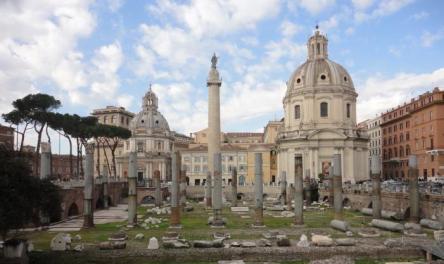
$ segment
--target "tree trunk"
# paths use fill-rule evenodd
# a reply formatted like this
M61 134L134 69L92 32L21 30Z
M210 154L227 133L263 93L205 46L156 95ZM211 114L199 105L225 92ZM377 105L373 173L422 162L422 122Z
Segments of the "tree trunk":
M104 156L107 164L108 174L108 175L112 176L111 170L108 157L106 151L105 144L102 143Z
M34 162L35 160L35 175L38 175L39 169L39 155L41 139L44 127L45 127L45 124L41 124L41 127L39 131L37 128L37 122L35 122L34 127L35 130L38 134L37 144L36 148Z
M99 178L100 174L100 142L98 138L96 138L95 141L96 141L97 151L97 162L96 167L97 175Z
M73 163L72 146L72 142L70 136L64 133L63 136L68 139L69 145L69 154L70 170L70 179L74 178L73 177Z
M50 177L52 177L54 175L53 168L52 150L52 147L50 153ZM51 143L51 139L49 135L48 128L50 126L46 126L46 132L45 130L47 136L48 142L48 143L50 146L51 147Z
M80 160L79 153L80 155L79 148L79 138L76 138L77 158L76 162L77 170L76 169L77 173L77 177L75 178L79 179L80 177Z

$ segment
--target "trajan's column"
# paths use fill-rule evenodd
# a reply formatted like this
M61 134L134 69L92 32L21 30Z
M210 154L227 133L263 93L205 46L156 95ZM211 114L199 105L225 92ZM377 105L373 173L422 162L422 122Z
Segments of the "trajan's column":
M208 162L208 169L211 175L214 188L212 194L212 205L214 212L214 223L221 218L219 218L222 207L222 180L221 172L215 172L215 154L220 154L220 135L221 131L220 124L220 90L221 82L218 71L216 67L217 61L216 55L214 54L211 60L211 69L209 73L207 82L208 90ZM222 166L217 166L219 168Z

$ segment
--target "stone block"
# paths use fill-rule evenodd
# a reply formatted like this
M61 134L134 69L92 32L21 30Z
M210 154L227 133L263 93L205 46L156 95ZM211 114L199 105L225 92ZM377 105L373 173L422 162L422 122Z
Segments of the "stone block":
M272 246L272 242L267 239L263 238L259 240L257 244L258 247L270 247Z
M155 237L151 237L149 240L149 242L147 248L149 250L154 250L159 249L159 243L157 238Z
M394 232L399 232L403 231L404 227L403 225L399 223L386 220L374 219L371 221L371 225L374 227L380 228L386 230Z
M71 239L72 238L68 235L70 234L61 233L58 233L51 241L50 247L52 251L65 251L70 249Z
M317 246L331 246L333 245L333 241L330 237L321 235L313 235L311 239L312 239L312 243Z
M335 219L330 222L330 226L335 229L345 232L349 230L349 226L348 222L344 221L338 220Z
M136 233L135 240L142 240L144 238L144 234L140 233L138 233L137 235Z
M231 212L249 212L249 208L247 207L231 207Z
M288 247L292 244L290 244L290 240L285 236L282 237L278 236L277 239L276 244L277 242L277 246L282 247Z
M354 246L356 243L355 239L349 238L340 238L336 239L336 245L339 246Z
M421 218L420 223L421 226L436 230L442 230L443 228L443 224L441 222L433 220L427 219L422 219Z
M256 247L256 243L254 242L248 241L244 241L246 242L243 242L239 245L243 248L249 248Z
M439 231L434 231L434 238L437 242L441 243L444 242L444 230L437 230Z

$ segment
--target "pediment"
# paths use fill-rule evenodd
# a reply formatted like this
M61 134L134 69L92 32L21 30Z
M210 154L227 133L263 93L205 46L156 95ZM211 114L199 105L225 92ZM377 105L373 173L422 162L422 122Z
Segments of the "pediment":
M331 140L332 139L342 139L342 140L347 138L348 137L341 132L333 129L319 129L313 131L308 134L307 139L316 139L320 140L325 139Z

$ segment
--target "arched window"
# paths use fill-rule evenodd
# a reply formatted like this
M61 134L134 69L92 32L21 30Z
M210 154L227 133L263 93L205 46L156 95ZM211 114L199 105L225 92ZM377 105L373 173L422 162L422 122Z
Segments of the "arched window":
M300 105L295 105L294 110L295 108L294 113L295 119L300 119Z
M320 105L320 116L323 117L328 117L328 103L324 102L323 101Z
M346 105L346 114L347 118L350 118L351 116L351 105L352 104L348 103Z

